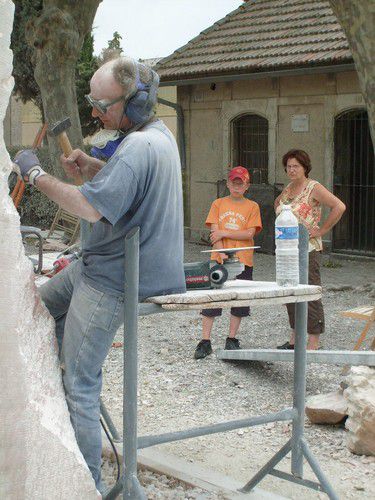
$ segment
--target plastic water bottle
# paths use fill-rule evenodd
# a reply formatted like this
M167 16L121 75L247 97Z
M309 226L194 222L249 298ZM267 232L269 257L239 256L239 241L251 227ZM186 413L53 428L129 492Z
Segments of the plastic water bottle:
M282 205L282 209L275 221L276 262L276 281L279 286L294 286L299 284L299 260L298 239L299 235L298 226L298 220L294 215L289 205Z

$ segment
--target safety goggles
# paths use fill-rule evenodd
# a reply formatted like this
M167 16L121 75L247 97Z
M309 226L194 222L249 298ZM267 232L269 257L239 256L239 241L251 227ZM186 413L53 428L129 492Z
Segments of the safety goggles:
M85 96L85 97L89 104L94 108L101 114L105 114L110 106L124 99L125 97L126 96L122 95L115 99L110 101L103 100L99 100L93 99L90 94L86 95Z

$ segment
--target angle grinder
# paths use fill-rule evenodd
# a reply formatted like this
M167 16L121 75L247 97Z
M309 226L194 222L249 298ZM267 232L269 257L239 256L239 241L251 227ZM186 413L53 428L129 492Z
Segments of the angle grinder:
M202 253L208 253L217 252L226 254L228 258L221 264L209 261L203 262L185 263L184 265L186 285L188 289L206 289L221 288L226 281L235 279L244 269L244 264L241 263L236 255L237 251L261 248L258 246L251 247L247 247L203 250Z

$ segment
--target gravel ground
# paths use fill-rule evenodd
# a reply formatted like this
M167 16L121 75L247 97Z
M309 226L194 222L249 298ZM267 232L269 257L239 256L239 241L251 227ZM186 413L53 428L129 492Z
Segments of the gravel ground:
M140 365L139 386L139 434L160 433L276 411L291 405L293 368L291 363L263 363L255 362L231 363L220 361L213 355L200 361L193 360L193 351L200 338L200 318L198 312L175 312L166 314L143 317L139 320ZM287 423L271 423L263 426L161 445L159 449L246 482L290 437L292 427ZM324 287L324 302L326 317L326 334L320 338L325 349L347 349L354 345L361 324L339 316L337 312L372 301L369 296L374 294L375 261L338 260L325 256L322 271ZM324 471L341 498L375 498L375 457L355 456L345 447L345 429L341 427L311 425L306 419L306 439ZM243 347L265 348L273 347L287 339L288 332L287 315L284 307L253 307L251 317L243 320L240 337ZM112 348L104 367L103 398L116 424L121 428L122 372L122 349ZM307 396L336 390L341 379L339 366L310 364L307 373ZM294 499L326 498L324 494L268 476L260 484L261 488ZM274 256L256 254L254 280L274 280ZM214 349L223 347L228 328L228 312L215 322L212 341ZM202 261L199 245L186 243L185 262ZM163 493L161 498L195 498L176 490L170 497ZM281 470L288 470L291 458L287 457L280 464ZM316 479L307 465L306 478ZM121 341L123 332L119 329L115 341Z
M179 481L164 475L159 475L147 470L138 470L138 478L147 496L148 500L223 500L225 498L216 494L204 491L198 488L192 488ZM104 460L102 468L102 475L105 479L107 484L112 486L116 481L116 475L117 471L114 465L107 460Z
M276 411L291 405L293 368L291 363L264 363L254 362L232 363L220 361L213 355L198 361L193 359L194 348L200 339L201 324L199 312L174 312L139 318L139 435L177 430ZM274 423L247 429L161 445L158 449L223 473L245 483L291 436L291 426L286 423ZM375 294L375 261L347 260L324 256L322 270L323 296L326 318L326 332L321 338L324 349L347 349L353 346L361 327L360 323L338 316L340 311L371 302ZM305 436L314 454L340 498L375 498L375 457L355 456L345 446L345 429L341 427L311 425L306 418ZM270 348L284 342L288 337L287 311L281 306L272 308L252 307L252 317L243 320L240 331L241 347ZM122 385L122 349L112 348L103 369L104 379L102 396L116 425L121 429ZM149 499L220 499L217 495L205 493L197 489L189 489L174 480L144 470L139 476ZM342 378L338 366L309 364L307 374L307 396L336 390ZM263 489L294 499L308 499L327 498L324 494L269 476L258 485ZM274 257L258 253L255 258L254 280L275 280ZM225 312L214 324L212 339L213 349L223 348L228 329L229 314ZM205 247L186 242L185 251L185 262L204 260L200 252ZM109 484L113 483L114 466L106 462L103 467L103 476ZM290 471L290 457L286 457L280 464L280 470ZM307 464L304 477L316 480ZM114 339L121 343L123 332L121 328ZM36 252L32 244L26 253Z

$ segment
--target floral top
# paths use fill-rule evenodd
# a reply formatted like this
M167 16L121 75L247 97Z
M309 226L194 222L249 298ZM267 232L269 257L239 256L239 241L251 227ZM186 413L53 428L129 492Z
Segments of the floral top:
M281 210L281 204L287 204L291 206L292 211L300 223L304 225L308 229L310 229L317 226L321 218L321 206L319 202L313 198L309 199L312 191L315 185L320 184L316 181L310 180L300 194L294 197L291 196L290 191L290 184L288 184L281 194L280 203L276 210L277 215ZM322 241L321 237L315 237L309 239L309 251L315 250L320 251L322 250Z

